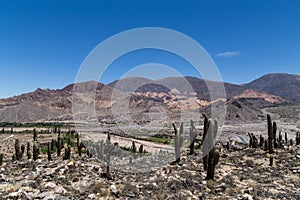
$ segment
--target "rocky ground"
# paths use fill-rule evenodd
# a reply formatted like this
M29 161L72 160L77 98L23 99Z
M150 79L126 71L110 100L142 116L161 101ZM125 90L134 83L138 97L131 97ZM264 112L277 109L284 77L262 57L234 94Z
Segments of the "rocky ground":
M269 154L259 148L253 149L244 144L232 141L229 151L222 147L220 160L216 168L215 180L211 181L205 181L206 173L203 169L203 165L200 158L199 150L192 156L187 155L188 151L182 152L181 162L177 165L167 165L151 172L143 173L126 173L111 166L111 179L107 179L103 174L104 170L103 164L94 158L89 158L84 154L81 158L75 153L73 153L70 160L63 160L62 157L57 158L53 153L53 161L47 161L47 155L41 154L37 161L23 159L23 160L11 162L11 158L5 158L4 162L0 168L0 199L122 199L300 199L300 146L286 146L282 149L276 149L274 155L274 165L269 167Z

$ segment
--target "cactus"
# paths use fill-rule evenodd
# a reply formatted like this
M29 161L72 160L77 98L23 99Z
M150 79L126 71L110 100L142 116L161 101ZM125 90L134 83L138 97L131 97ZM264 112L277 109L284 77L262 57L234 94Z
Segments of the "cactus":
M50 147L51 151L52 153L54 151L55 141L52 137L51 142L51 149Z
M109 180L111 178L110 173L110 167L111 151L112 150L111 147L112 149L111 144L111 138L109 132L107 135L106 144L104 146L105 161L106 163L106 176Z
M273 156L270 156L269 161L269 166L273 166Z
M47 151L48 161L49 161L53 160L51 158L51 148L52 144L51 146L52 142L50 143L49 141Z
M252 143L253 146L251 147L256 148L258 147L258 141L256 137L256 135L255 137L253 133L251 133L253 140L253 145Z
M14 132L13 127L11 127L11 131L9 132L13 133Z
M268 141L266 140L264 140L264 150L267 151L268 151L269 147L268 149Z
M287 145L288 141L287 132L285 132L285 142Z
M67 146L71 146L71 137L69 133L67 136Z
M262 147L264 144L264 138L261 134L260 136L259 145L259 147Z
M23 143L21 146L21 159L23 157L25 150L25 145Z
M64 153L63 160L67 160L70 159L71 151L71 150L70 146L68 146L63 150L65 150Z
M103 160L103 140L102 140L98 142L98 150L97 155L98 153L98 158L99 160Z
M298 131L296 134L296 145L299 145L300 143L300 133Z
M273 146L274 133L272 123L271 117L268 113L267 115L267 119L268 129L268 147L269 153L274 153Z
M36 129L33 129L33 141L37 141L37 133Z
M134 153L134 155L137 151L136 144L135 146L135 141L132 141L132 145L131 150L132 148L132 153Z
M212 180L214 179L215 167L218 163L220 155L219 150L218 151L215 147L210 151L208 159L208 166L206 180Z
M290 146L294 145L293 144L293 140L291 138L290 140Z
M3 153L1 153L0 156L0 166L2 166L3 162L3 156L4 158Z
M144 151L142 143L139 148L139 152L141 155Z
M207 170L208 162L208 156L206 152L204 152L203 144L205 140L207 134L209 123L208 118L205 113L202 113L202 114L204 118L203 134L202 143L202 155L206 155L203 158L203 164L205 172Z
M31 153L30 146L30 142L27 142L27 158L30 159L31 159Z
M278 148L278 145L276 139L277 126L276 122L273 122L273 138L274 148Z
M20 160L21 159L21 155L22 153L20 149L20 146L19 139L15 139L15 158L16 160Z
M257 148L259 144L258 145L258 141L256 137L255 137L253 133L248 133L249 139L250 137L249 142L249 147L256 148Z
M33 159L35 162L38 158L39 154L39 150L37 142L35 141L33 145Z
M196 136L196 130L193 120L190 120L190 124L191 124L189 136L190 136L190 150L189 155L193 155L194 153L194 147L197 134Z
M61 153L61 141L60 134L58 134L57 143L57 157L59 157Z
M226 148L229 152L230 148L230 144L228 140L226 144Z
M215 167L217 164L219 160L220 155L219 150L216 149L215 144L215 138L217 134L218 130L218 124L217 120L215 120L209 119L207 125L208 123L208 126L206 134L206 142L202 144L203 151L205 154L207 158L207 162L204 164L207 164L206 169L207 167L207 175L206 180L212 180L214 179L214 175Z
M172 123L175 133L174 141L175 149L175 163L179 163L180 161L180 149L183 144L183 136L182 138L183 130L183 124L182 122L180 126L179 133L177 128L174 122L173 125Z
M78 153L81 158L81 152L82 146L80 141L80 137L79 133L76 133L77 147Z
M248 132L249 140L249 147L251 148L253 145L253 139L251 134L249 133Z

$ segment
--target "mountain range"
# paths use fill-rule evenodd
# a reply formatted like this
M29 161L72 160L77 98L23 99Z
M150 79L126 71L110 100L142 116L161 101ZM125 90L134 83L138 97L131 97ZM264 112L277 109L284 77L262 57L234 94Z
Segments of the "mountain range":
M159 112L160 108L165 109L167 114L171 114L181 110L192 110L209 112L210 106L214 103L226 105L227 109L226 119L255 120L262 117L261 108L275 104L286 102L300 102L300 75L279 73L275 74L268 74L261 77L246 84L241 85L211 81L189 76L183 77L169 77L153 81L149 79L140 77L133 77L117 80L106 85L102 83L91 81L76 84L82 89L79 90L83 93L77 96L82 104L90 104L86 97L93 89L96 84L95 105L97 116L100 121L114 120L117 117L112 115L112 108L117 104L119 108L127 106L134 121L140 123L145 123L149 122L149 113ZM34 122L37 121L68 121L72 120L72 104L74 99L73 92L74 84L71 84L61 89L38 89L32 92L4 99L0 99L0 121ZM226 92L226 97L220 96L216 88L223 84ZM81 118L88 117L86 112ZM211 86L209 91L207 84Z

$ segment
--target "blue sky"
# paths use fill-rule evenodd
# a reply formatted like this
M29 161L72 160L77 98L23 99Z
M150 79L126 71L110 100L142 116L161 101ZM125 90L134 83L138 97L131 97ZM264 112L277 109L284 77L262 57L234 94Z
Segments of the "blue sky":
M143 27L162 27L172 29L184 33L199 42L211 56L218 67L224 81L235 83L245 83L261 76L266 73L283 72L299 74L300 48L300 1L255 0L233 1L229 0L185 1L166 0L162 1L81 1L42 0L26 1L0 0L0 67L1 71L0 86L0 97L7 97L35 90L37 87L44 88L61 88L74 81L78 70L82 62L92 49L102 41L118 33L129 29ZM199 76L192 66L175 56L164 52L153 50L144 50L130 53L117 59L100 80L107 83L120 77L134 66L149 63L159 63L171 66L184 75Z

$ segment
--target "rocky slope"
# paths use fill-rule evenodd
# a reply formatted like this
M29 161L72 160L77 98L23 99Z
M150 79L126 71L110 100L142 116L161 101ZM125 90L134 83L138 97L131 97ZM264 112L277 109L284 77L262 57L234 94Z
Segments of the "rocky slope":
M244 85L245 88L251 89L260 92L262 92L279 96L285 99L295 101L300 101L300 75L296 75L279 73L277 74L268 74L261 77L249 83Z
M215 180L211 181L205 181L206 173L203 169L202 160L200 159L199 150L197 150L195 155L190 156L184 151L180 162L177 166L169 164L164 167L145 173L128 173L118 170L112 169L111 175L112 179L107 179L104 175L104 165L95 158L88 158L85 154L81 157L72 151L72 155L70 160L64 160L54 154L52 155L53 161L48 162L45 155L41 155L37 161L29 160L24 158L20 161L11 162L10 158L4 158L4 163L0 168L0 199L7 199L127 199L241 199L245 200L258 199L300 199L300 150L299 146L286 146L282 149L278 149L274 155L274 165L269 167L269 154L259 148L253 149L244 144L233 141L230 142L230 150L222 148L219 162L216 168ZM9 143L13 142L13 138L7 142Z

